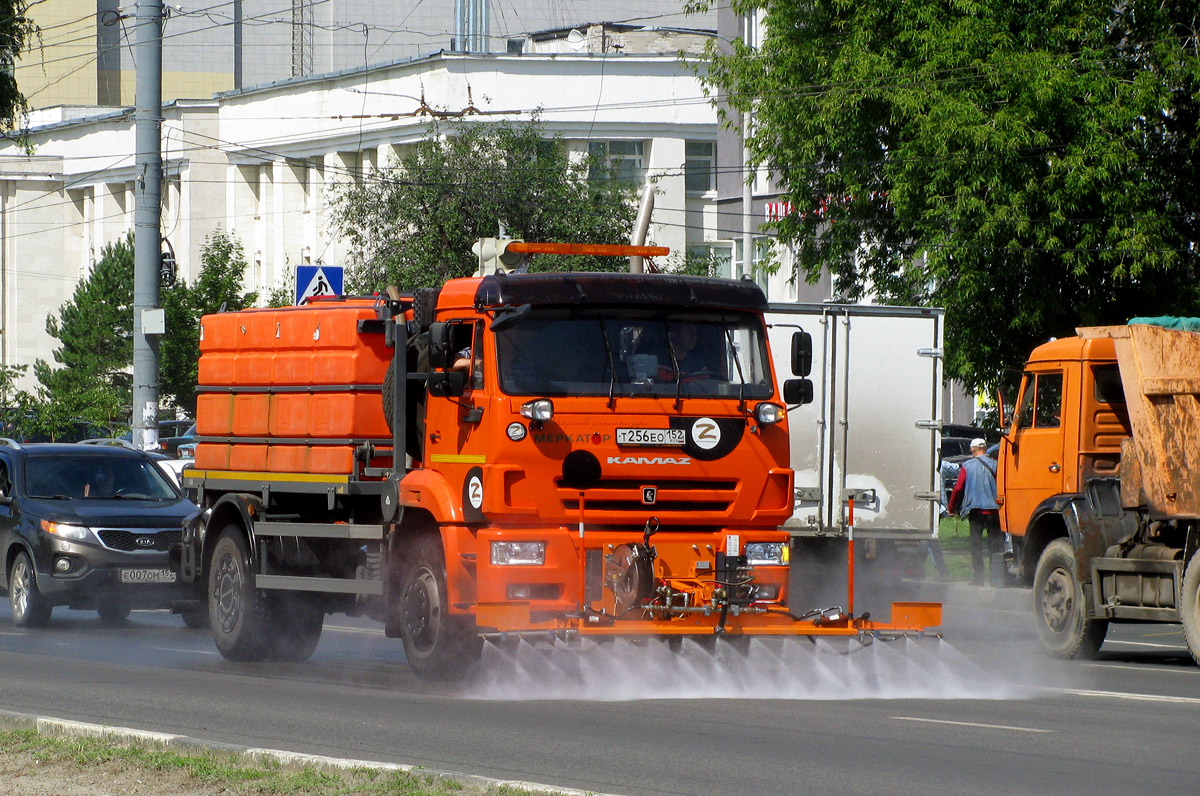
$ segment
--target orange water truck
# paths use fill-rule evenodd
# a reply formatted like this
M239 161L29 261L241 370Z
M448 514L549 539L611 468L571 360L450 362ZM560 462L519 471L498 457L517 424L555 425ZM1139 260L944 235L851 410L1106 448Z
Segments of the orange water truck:
M808 336L797 332L789 352L797 378L776 384L763 320L766 298L753 282L655 274L611 273L496 273L448 281L442 288L364 298L330 297L294 307L219 313L202 318L195 465L183 477L204 512L185 528L175 567L208 609L215 645L228 660L305 659L314 652L326 613L364 613L382 622L387 636L401 638L408 661L422 676L448 676L466 671L489 636L560 638L633 636L742 638L757 635L866 638L920 633L941 622L937 603L893 603L888 622L855 611L850 599L835 607L789 604L790 533L780 527L794 510L787 407L810 399ZM663 254L661 248L519 243L528 253Z

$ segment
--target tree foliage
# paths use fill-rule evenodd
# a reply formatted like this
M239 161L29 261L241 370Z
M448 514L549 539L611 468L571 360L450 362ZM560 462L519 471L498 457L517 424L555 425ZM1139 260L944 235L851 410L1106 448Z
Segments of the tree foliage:
M335 188L332 203L335 219L357 255L346 271L349 291L368 292L391 284L403 289L434 286L474 272L477 260L470 247L478 237L497 237L502 225L505 236L537 241L627 242L636 210L634 188L614 179L588 180L588 160L572 159L562 139L545 136L537 121L528 124L452 122L438 128L389 167L363 175L361 182L345 182ZM614 263L573 258L567 263L542 257L532 269L612 269Z
M26 0L0 0L0 129L9 130L16 126L17 118L27 107L25 98L17 84L14 72L14 64L29 42L41 32L27 13L31 3Z
M866 3L826 0L732 0L739 13L762 11L767 35L756 52L737 40L731 54L716 52L707 78L738 110L753 109L752 159L769 167L795 211L774 228L797 252L799 277L815 280L824 267L832 273L839 296L852 300L871 292L886 302L942 305L947 309L947 373L975 386L991 387L1004 367L1019 367L1031 346L1081 325L1123 322L1135 314L1200 314L1198 185L1200 60L1197 54L1198 5L1180 0L1095 3L1078 0L882 0Z
M242 291L247 265L242 244L233 234L219 228L205 239L201 247L201 270L191 286L184 279L162 291L161 300L166 320L167 333L160 343L160 391L163 398L189 414L195 413L199 352L199 322L202 315L222 310L236 311L252 306L257 302L257 293Z
M132 234L105 247L90 273L76 285L72 298L60 308L58 315L48 315L46 323L46 332L59 343L52 357L59 367L40 359L34 363L34 373L39 385L36 397L41 430L53 433L64 428L69 421L80 419L102 426L115 427L127 419L132 390L132 378L129 370L133 353L133 284L134 252Z

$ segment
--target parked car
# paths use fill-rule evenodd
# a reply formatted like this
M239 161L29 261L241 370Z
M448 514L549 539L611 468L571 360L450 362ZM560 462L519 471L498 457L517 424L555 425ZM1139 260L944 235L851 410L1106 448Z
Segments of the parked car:
M3 583L8 592L13 623L24 628L46 625L55 606L97 610L103 620L114 622L124 619L132 609L166 608L191 596L168 566L168 546L180 539L183 522L198 511L155 463L151 455L116 444L24 444L0 441L0 552L4 554ZM189 625L202 625L202 618L184 616Z
M180 445L195 441L196 431L194 421L170 421L174 423L187 422L187 426L181 430L176 429L173 436L164 436L162 421L160 421L159 442L159 451L169 456L177 456Z

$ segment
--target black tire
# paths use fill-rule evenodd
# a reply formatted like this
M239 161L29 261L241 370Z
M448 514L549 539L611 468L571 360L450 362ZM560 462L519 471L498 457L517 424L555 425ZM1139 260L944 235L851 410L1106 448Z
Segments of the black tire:
M31 628L44 627L48 622L53 608L44 598L37 586L36 575L31 559L26 552L22 551L15 556L8 575L8 586L10 601L10 609L13 622L18 627Z
M389 432L393 432L394 409L392 399L395 377L394 361L388 363L382 385L382 400L383 412Z
M182 611L180 614L184 624L188 629L200 630L209 628L208 605L206 601L194 609Z
M1108 624L1106 619L1088 618L1074 549L1068 538L1058 538L1047 545L1039 559L1034 578L1033 589L1034 610L1039 636L1044 649L1053 656L1061 658L1090 659L1095 657L1106 635Z
M270 600L271 625L274 629L269 657L276 661L299 662L307 661L313 654L320 640L325 613L322 607L308 596L302 594L281 593L271 595Z
M1195 661L1200 665L1200 555L1194 553L1184 573L1181 589L1179 611L1187 645Z
M403 571L398 609L401 613L401 625L404 650L409 664L419 676L430 679L452 679L461 677L480 656L482 643L473 622L467 617L450 614L447 594L444 555L440 538L430 533L414 538L408 549Z
M208 570L208 613L214 641L223 658L233 661L262 661L271 651L273 629L269 623L267 599L254 585L254 574L245 535L237 525L231 524L222 531L214 547Z
M120 598L105 598L98 601L96 605L97 612L102 622L109 625L115 625L124 622L129 616L131 611L128 605L123 602Z

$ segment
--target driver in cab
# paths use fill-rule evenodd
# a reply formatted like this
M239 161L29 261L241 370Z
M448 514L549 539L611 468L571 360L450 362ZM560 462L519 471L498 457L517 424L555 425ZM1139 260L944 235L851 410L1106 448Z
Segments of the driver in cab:
M668 338L678 371L678 379L683 382L719 378L719 374L712 368L701 354L698 344L699 332L695 322L687 320L670 323L668 331ZM670 367L672 363L668 361L660 369L659 377L662 382L674 380L674 370Z

